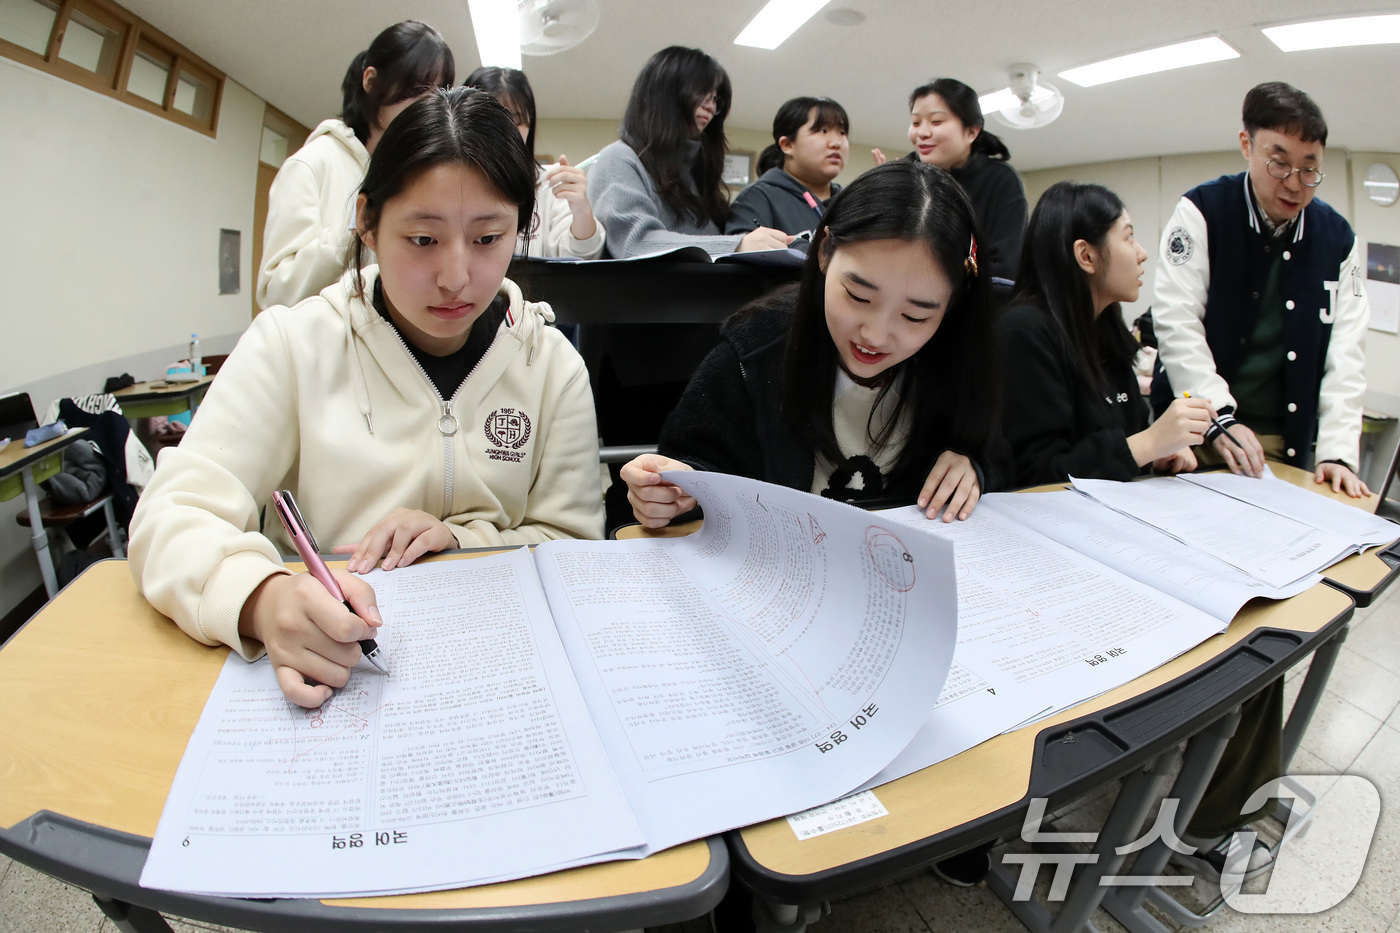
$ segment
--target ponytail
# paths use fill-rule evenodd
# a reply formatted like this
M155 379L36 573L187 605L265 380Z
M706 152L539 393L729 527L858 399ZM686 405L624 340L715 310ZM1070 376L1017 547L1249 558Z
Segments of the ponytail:
M380 33L366 50L357 54L351 63L342 82L343 104L341 118L351 129L362 144L367 144L381 108L409 99L436 87L450 87L455 81L455 66L452 53L441 34L430 25L409 19L389 27ZM364 72L373 66L376 72L372 91L364 88Z
M773 168L782 168L785 163L785 155L777 143L773 143L764 148L758 156L756 168L757 175L761 176Z

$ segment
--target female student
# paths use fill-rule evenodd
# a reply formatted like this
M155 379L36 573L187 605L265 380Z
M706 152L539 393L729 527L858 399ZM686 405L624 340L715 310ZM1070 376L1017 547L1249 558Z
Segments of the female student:
M1011 281L1017 271L1027 212L1026 198L1019 178L1008 163L1009 151L999 138L985 130L985 123L976 92L969 86L952 78L941 78L916 88L909 96L911 119L908 136L915 149L904 158L935 165L950 171L971 197L986 239L982 264L991 276ZM876 162L884 162L884 155L875 149Z
M1128 480L1149 466L1168 472L1190 471L1197 465L1189 445L1201 443L1212 413L1207 399L1179 399L1151 426L1132 364L1138 347L1124 324L1119 303L1138 300L1146 252L1135 239L1132 221L1118 196L1099 185L1060 182L1044 192L1030 220L1014 296L999 323L1004 380L1003 426L1014 464L1014 481L1019 485L1049 483L1075 476Z
M293 309L276 306L253 320L179 447L165 454L132 519L132 571L147 600L201 642L227 644L251 660L267 650L287 698L311 708L328 699L327 687L343 685L379 615L370 587L351 573L404 566L425 553L452 547L533 543L560 537L599 537L603 529L594 414L587 373L578 352L552 327L549 306L525 302L505 274L519 234L532 215L536 170L505 108L482 91L438 90L409 107L388 127L370 162L357 202L359 223L351 248L351 275ZM273 541L259 532L259 512L278 488L291 488L320 543L351 554L346 573L335 572L355 612L350 613L310 576L285 571ZM370 249L378 256L378 266L362 264Z
M695 503L658 475L666 469L700 469L739 474L839 498L908 497L931 517L967 518L987 484L983 477L996 433L994 330L989 314L987 277L977 262L976 226L970 201L947 173L930 166L899 161L865 173L835 197L817 228L799 284L760 300L725 323L721 342L700 366L663 431L658 454L637 457L621 470L637 520L649 527L661 527Z
M559 164L539 168L536 186L535 211L528 233L528 256L569 256L594 260L602 255L604 247L603 227L597 223L586 193L587 178L583 171L569 164L567 158L561 155ZM515 68L483 67L475 70L463 84L488 92L508 108L533 160L535 154L536 108L533 91L525 74Z
M761 226L779 229L790 234L799 234L813 230L827 203L841 188L833 182L844 167L849 148L848 136L849 122L846 112L840 104L827 98L799 97L788 101L780 108L773 122L773 143L760 154L758 161L759 179L743 190L734 202L726 233L745 233Z
M658 52L645 64L633 87L619 130L619 140L602 149L588 174L587 195L607 232L610 253L618 258L698 244L713 255L742 251L783 248L792 238L778 230L762 227L743 235L722 234L730 213L722 175L725 147L724 120L729 110L731 90L728 76L719 63L701 50L672 46Z
M393 117L432 87L454 84L454 59L444 39L433 27L418 21L404 21L386 29L352 61L342 82L343 106L341 117L325 120L313 130L303 147L285 160L271 185L256 296L260 308L294 304L335 282L343 272L354 218L354 197L378 141Z

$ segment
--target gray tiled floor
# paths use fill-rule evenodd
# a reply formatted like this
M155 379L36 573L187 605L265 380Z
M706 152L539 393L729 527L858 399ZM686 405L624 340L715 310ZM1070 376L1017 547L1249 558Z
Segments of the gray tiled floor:
M1382 803L1379 823L1361 880L1348 897L1330 910L1315 915L1273 916L1225 912L1208 928L1216 933L1323 931L1368 931L1400 933L1400 808L1390 809L1386 802L1400 798L1400 600L1397 587L1368 609L1358 611L1327 691L1291 770L1300 774L1351 773L1369 778L1379 789ZM812 926L814 933L922 933L958 931L1018 933L1023 928L986 888L954 889L924 872L833 903L830 915ZM116 933L116 926L102 915L87 894L0 856L0 933ZM1071 807L1060 818L1065 830L1094 825L1111 800L1107 791ZM1122 928L1101 911L1094 921L1102 933L1121 933ZM201 933L219 927L176 921L171 924L180 933ZM1291 702L1302 672L1290 676L1288 696ZM1317 873L1312 883L1328 886L1325 868Z

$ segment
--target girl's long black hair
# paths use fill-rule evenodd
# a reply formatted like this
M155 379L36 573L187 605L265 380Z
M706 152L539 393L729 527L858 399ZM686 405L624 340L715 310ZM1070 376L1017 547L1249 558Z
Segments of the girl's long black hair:
M798 97L789 100L782 105L774 118L772 130L773 143L761 152L757 160L757 174L761 175L772 168L783 168L786 157L778 143L784 136L795 142L799 132L808 122L809 116L813 118L812 132L821 132L830 128L839 128L842 133L849 134L849 118L844 108L834 100L822 97Z
M655 53L644 66L634 84L619 130L619 138L635 151L651 177L661 201L677 216L691 218L698 224L710 221L722 228L729 214L728 194L721 181L726 147L724 124L730 105L732 90L727 73L717 61L699 49L672 46ZM699 153L689 173L692 186L684 183L685 149L694 137L694 111L710 92L716 93L716 113L699 138Z
M1012 303L1038 303L1046 307L1057 324L1080 373L1095 389L1105 386L1105 366L1120 368L1131 365L1138 348L1122 319L1121 307L1117 302L1096 315L1088 275L1078 264L1073 245L1080 239L1100 250L1105 247L1108 234L1125 211L1121 198L1104 186L1066 181L1055 184L1044 192L1032 213L1025 235Z
M430 87L449 87L455 82L455 65L452 53L442 35L430 25L416 20L408 20L388 27L375 38L368 49L357 54L347 70L342 83L343 104L341 118L353 131L362 144L367 143L380 108L402 101ZM367 67L375 67L376 75L371 92L364 89L363 76Z
M984 116L975 90L963 82L950 78L939 78L914 89L909 96L908 105L911 110L918 99L934 93L941 98L950 112L967 128L977 127L980 131L972 145L972 152L982 154L989 158L1005 161L1010 159L1009 151L1001 139L986 130Z
M825 274L821 271L820 253L831 255L845 244L876 240L898 240L924 244L952 287L948 308L935 333L917 353L894 368L882 391L897 387L900 397L889 427L898 424L906 409L911 416L909 438L891 474L891 482L921 482L942 449L954 448L986 465L999 433L999 377L988 273L968 261L972 241L980 236L973 206L963 189L948 173L932 165L894 160L861 175L834 197L817 227L795 296L784 366L784 406L795 432L830 462L843 461L832 422L832 401L840 357L827 325L825 314Z
M359 219L362 230L376 230L384 205L424 171L440 164L462 164L478 170L509 202L518 205L518 235L528 230L534 209L536 166L505 107L491 95L474 87L440 88L410 105L391 122L372 155L360 192L367 200ZM363 295L362 271L367 248L359 229L353 234L348 266L356 270L356 295Z
M499 100L511 113L525 118L529 128L526 143L533 161L535 154L537 111L532 88L524 72L517 69L493 66L483 66L473 71L464 82L464 86L479 88Z

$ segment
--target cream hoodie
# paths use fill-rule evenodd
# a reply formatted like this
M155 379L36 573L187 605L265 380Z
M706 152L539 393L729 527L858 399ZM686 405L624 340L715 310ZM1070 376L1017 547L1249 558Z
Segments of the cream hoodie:
M286 159L272 183L264 232L262 262L258 275L256 298L260 308L294 304L337 282L344 272L353 216L353 202L369 164L369 154L351 129L341 119L329 119L316 126L301 149Z
M204 644L228 644L251 660L261 655L261 644L239 638L237 626L241 605L264 578L284 570L277 553L294 553L269 507L266 519L279 544L259 532L259 514L275 489L291 488L322 549L356 541L397 507L422 509L447 521L462 546L516 545L566 537L601 538L603 530L596 422L587 373L581 357L558 331L545 325L554 316L546 304L525 303L513 282L502 282L511 306L496 339L451 401L444 403L391 324L365 300L348 297L352 274L294 308L274 307L256 318L222 368L179 447L166 449L131 521L130 565L137 584L151 604ZM377 267L365 269L365 295L372 294Z

